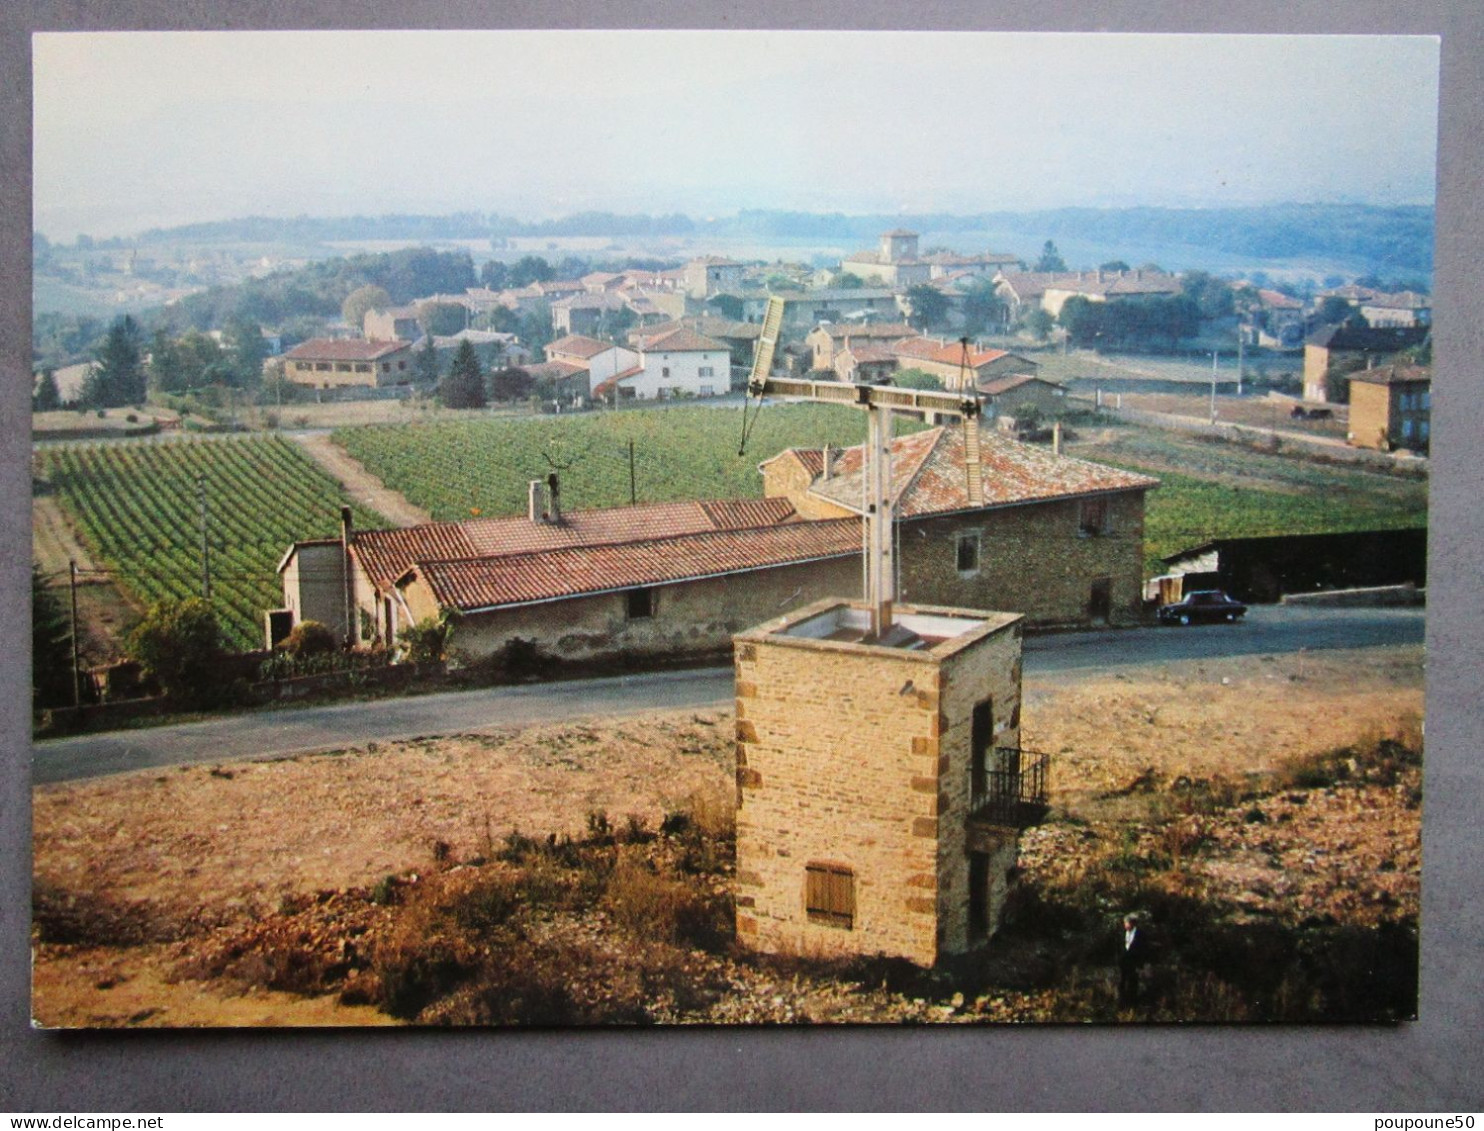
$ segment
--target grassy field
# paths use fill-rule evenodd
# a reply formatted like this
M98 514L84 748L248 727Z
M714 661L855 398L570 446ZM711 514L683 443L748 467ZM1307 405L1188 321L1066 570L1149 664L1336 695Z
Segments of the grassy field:
M401 428L368 427L338 430L333 438L381 480L442 520L522 513L527 505L527 481L559 471L564 507L574 510L631 503L630 448L633 444L632 500L643 503L696 499L761 497L762 481L756 464L791 446L853 445L864 440L865 414L852 409L812 405L780 405L748 410L749 439L744 454L738 454L744 417L742 406L653 409L579 416L440 422ZM900 420L899 433L920 429L921 424Z
M293 443L278 437L242 437L192 441L79 444L43 447L35 456L36 489L54 493L90 550L127 592L142 604L199 595L201 570L199 481L205 484L213 595L229 644L245 650L262 646L262 612L283 602L274 567L293 540L336 534L343 497L339 486ZM382 517L356 507L356 523L384 525Z

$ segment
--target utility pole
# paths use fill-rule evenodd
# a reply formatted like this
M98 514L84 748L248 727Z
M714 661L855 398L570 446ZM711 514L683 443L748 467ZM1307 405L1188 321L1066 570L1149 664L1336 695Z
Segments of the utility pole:
M760 398L766 395L787 396L815 402L849 404L866 410L868 427L863 480L864 543L866 600L870 610L872 638L880 640L892 626L892 610L896 593L894 541L894 508L890 470L893 409L942 414L964 419L969 496L983 498L976 417L982 406L972 390L959 393L768 376L782 314L783 299L770 298L748 388L749 396Z
M628 446L631 506L636 504L636 484L635 461L635 442L631 439Z
M197 477L200 524L200 548L201 586L203 599L210 600L211 593L210 563L208 537L208 514L205 475Z
M1213 359L1210 400L1210 423L1214 425L1217 418L1217 366L1219 351L1213 350Z
M74 708L81 706L81 679L79 653L77 597L77 568L75 560L69 558L70 610L70 626L72 673L72 699Z

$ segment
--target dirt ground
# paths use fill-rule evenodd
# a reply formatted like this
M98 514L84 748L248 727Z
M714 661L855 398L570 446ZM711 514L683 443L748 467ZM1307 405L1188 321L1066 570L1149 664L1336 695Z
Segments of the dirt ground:
M321 899L444 859L487 853L513 830L535 835L581 831L595 810L618 820L637 813L653 824L689 795L728 796L733 763L729 714L682 712L546 726L511 733L402 742L271 762L182 767L37 788L34 793L34 875L38 902L78 924L77 941L35 944L33 1015L45 1026L359 1025L387 1020L369 1007L175 976L178 969L214 933L238 931L299 897ZM1038 835L1049 845L1141 783L1275 769L1292 757L1343 745L1421 715L1422 657L1420 646L1341 653L1173 664L1109 676L1068 674L1039 680L1026 688L1022 743L1053 754L1053 819ZM1346 869L1390 849L1396 823L1353 821L1336 843L1326 842L1312 826L1325 812L1316 808L1300 835L1277 875L1313 870L1341 888ZM1225 882L1243 884L1257 875L1240 844L1223 861ZM1415 908L1416 869L1395 880ZM1260 877L1270 898L1276 881L1271 870Z
M405 527L433 522L431 514L408 501L405 496L386 487L383 482L332 440L326 432L295 434L294 439L338 482L354 502L381 515L396 526Z
M1293 419L1290 415L1295 399L1279 397L1249 397L1217 396L1217 418L1219 422L1263 429L1294 432L1343 440L1347 434L1348 405L1328 406L1333 414L1330 420ZM1122 393L1122 405L1127 408L1190 417L1201 420L1209 419L1210 407L1209 395Z

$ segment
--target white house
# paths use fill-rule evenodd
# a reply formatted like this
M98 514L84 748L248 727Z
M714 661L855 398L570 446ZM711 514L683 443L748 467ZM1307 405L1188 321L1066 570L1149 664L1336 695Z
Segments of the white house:
M596 395L597 386L633 368L639 361L640 355L632 349L580 335L567 335L545 346L547 362L561 362L587 370L589 377L589 395Z
M637 363L603 381L593 381L593 397L600 398L668 399L677 395L710 396L726 394L730 388L730 351L727 344L680 327L652 337L639 337L636 341L639 352Z

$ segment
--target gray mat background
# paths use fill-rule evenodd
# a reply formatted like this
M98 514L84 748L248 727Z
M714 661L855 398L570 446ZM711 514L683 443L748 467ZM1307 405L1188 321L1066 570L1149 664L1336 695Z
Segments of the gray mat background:
M0 492L0 638L14 642L0 677L0 1111L112 1111L689 1109L1478 1111L1483 1106L1484 964L1480 837L1481 780L1479 498L1483 304L1480 298L1484 7L1476 0L1229 0L1219 5L1176 0L1113 0L1103 3L843 0L490 2L219 0L11 0L0 7L0 295L0 437L5 445ZM1399 1028L1077 1028L531 1033L402 1032L46 1034L29 1029L29 855L27 639L30 31L74 28L586 27L923 28L993 30L1427 34L1443 37L1436 294L1437 356L1428 676L1422 1020ZM1376 112L1386 113L1387 90L1377 89Z

